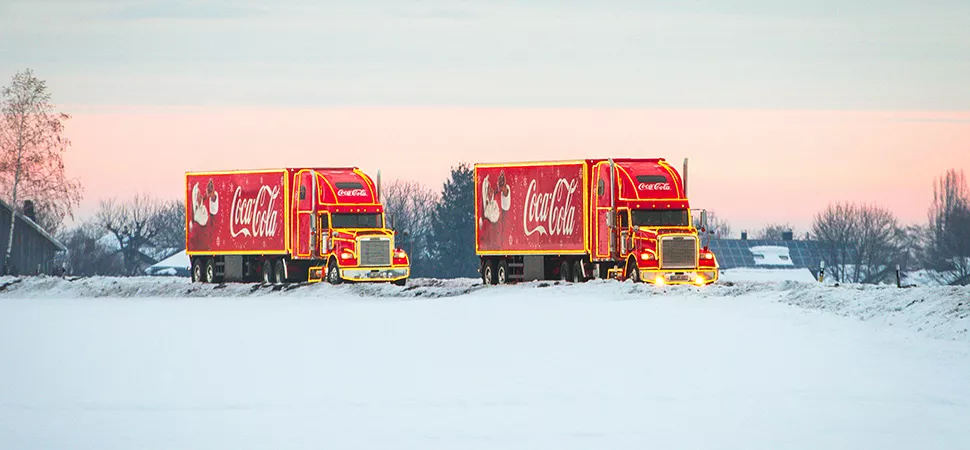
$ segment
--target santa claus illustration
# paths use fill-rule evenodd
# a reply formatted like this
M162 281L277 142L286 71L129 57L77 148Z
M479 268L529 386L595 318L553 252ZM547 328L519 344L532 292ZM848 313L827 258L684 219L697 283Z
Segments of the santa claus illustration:
M203 227L209 224L210 216L214 216L218 213L219 205L219 200L218 193L215 191L212 179L210 179L207 184L204 194L197 183L192 187L192 203L191 208L193 221Z
M481 187L482 205L482 217L479 221L480 234L481 242L491 247L498 245L504 234L504 226L503 213L508 212L511 205L511 188L506 179L504 171L501 171L494 185L487 174L482 181Z

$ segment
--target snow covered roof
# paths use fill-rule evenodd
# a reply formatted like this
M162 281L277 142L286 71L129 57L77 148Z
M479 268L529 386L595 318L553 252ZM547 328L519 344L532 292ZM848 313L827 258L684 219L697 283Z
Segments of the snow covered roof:
M762 266L766 265L777 266L793 266L788 246L770 245L764 245L749 247L749 250L752 254L755 260L755 265Z
M153 270L167 268L183 268L188 269L190 265L190 261L185 251L178 252L149 267L150 270Z

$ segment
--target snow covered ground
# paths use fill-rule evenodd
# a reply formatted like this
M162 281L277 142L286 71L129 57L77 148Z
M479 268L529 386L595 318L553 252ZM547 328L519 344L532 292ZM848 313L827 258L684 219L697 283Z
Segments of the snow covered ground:
M301 448L514 449L730 448L747 449L970 448L970 336L970 288L826 287L811 283L728 280L705 288L681 286L663 288L606 281L581 284L538 283L484 288L474 280L416 280L405 288L380 285L317 285L286 288L255 285L200 286L179 278L0 279L0 448Z

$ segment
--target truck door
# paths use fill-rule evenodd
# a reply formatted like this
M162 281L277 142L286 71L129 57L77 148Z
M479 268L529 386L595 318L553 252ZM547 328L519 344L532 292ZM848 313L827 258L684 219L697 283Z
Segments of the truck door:
M320 237L318 247L319 251L317 256L324 256L330 252L329 243L330 245L330 229L329 220L330 216L328 212L320 213L318 229Z
M615 229L608 226L608 219L611 209L611 199L615 192L615 182L611 184L610 164L606 162L599 162L594 167L594 187L592 191L592 204L595 212L593 240L594 240L594 257L600 259L610 258L616 242Z
M312 210L312 202L315 197L312 191L312 179L313 173L308 171L304 171L299 173L296 189L295 201L296 205L296 227L294 235L295 244L294 247L295 252L298 257L311 257L310 243L315 238L311 233Z

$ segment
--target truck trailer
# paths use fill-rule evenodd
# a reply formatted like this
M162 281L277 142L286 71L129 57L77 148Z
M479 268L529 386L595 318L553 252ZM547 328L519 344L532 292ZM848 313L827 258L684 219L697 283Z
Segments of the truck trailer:
M357 167L343 168L290 168L186 173L186 250L191 260L191 277L194 282L257 281L272 283L327 281L336 285L344 281L405 283L410 274L410 262L407 254L395 245L395 233L385 225L384 208L380 200L379 187Z
M717 258L702 241L703 224L695 224L681 175L662 158L646 159L625 158L511 163L479 163L474 166L476 239L476 252L480 259L480 273L485 284L500 284L518 281L557 279L579 282L595 278L627 279L658 284L686 284L707 285L719 279ZM700 222L704 222L706 214L702 212Z

